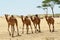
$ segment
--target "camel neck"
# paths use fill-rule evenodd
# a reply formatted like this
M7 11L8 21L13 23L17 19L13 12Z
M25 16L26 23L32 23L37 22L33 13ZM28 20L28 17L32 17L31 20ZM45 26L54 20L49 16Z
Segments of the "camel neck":
M8 21L8 16L5 16L7 23Z
M22 22L24 21L23 18L24 17L21 18Z
M49 21L47 20L49 19L45 18L47 22Z
M31 17L32 23L34 21L33 17L32 19Z

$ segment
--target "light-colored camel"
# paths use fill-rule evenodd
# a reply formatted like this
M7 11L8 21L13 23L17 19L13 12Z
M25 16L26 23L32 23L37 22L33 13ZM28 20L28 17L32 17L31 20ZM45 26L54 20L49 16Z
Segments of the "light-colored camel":
M12 14L11 16L8 20L8 16L9 15L5 14L5 17L8 24L8 31L10 36L11 34L9 30L9 29L11 25L12 36L13 38L15 28L14 27L14 26L16 23L17 33L19 35L18 25L17 20Z
M52 24L53 28L52 32L54 32L54 18L51 17L53 16L47 16L46 14L45 18L47 22L47 23L49 26L49 30L51 33L51 29L50 27Z
M39 32L41 32L40 27L40 21L41 21L39 17L37 16L39 15L35 15L34 20L31 15L30 17L31 19L35 28L35 32L37 32L37 26L38 24Z
M29 27L30 26L32 32L33 34L33 32L30 19L29 20L27 15L23 20L23 15L21 15L21 19L23 23L22 33L24 33L24 24L26 24L27 33L28 35Z

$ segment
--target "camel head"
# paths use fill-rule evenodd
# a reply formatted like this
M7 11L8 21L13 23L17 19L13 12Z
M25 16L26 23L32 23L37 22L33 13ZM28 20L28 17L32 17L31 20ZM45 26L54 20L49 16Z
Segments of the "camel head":
M28 18L28 16L24 17L27 18Z
M35 16L38 17L37 13Z
M25 21L28 17L29 16L25 16Z
M11 17L14 17L12 14Z
M8 16L10 15L5 14L6 21L8 22Z
M22 18L23 18L23 15L19 16Z
M8 17L10 15L6 14L5 13L5 17Z

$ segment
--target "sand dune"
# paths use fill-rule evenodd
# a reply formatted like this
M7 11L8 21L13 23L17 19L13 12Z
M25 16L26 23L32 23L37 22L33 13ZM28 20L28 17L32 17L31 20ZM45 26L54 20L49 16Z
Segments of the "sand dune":
M41 33L33 33L33 34L31 34L31 31L29 31L30 34L26 34L26 28L25 28L25 31L24 31L25 33L24 34L21 34L22 31L22 27L23 25L22 25L22 22L20 18L16 17L18 21L19 33L21 36L17 36L13 38L11 36L9 36L7 28L8 28L7 22L6 22L5 17L0 18L0 40L47 40L48 39L48 40L60 40L60 18L54 18L55 19L55 32L49 32L49 28L45 19L41 19L41 30L42 32ZM34 30L34 27L32 23L33 30ZM16 32L15 32L15 35L16 35ZM25 27L26 27L26 26Z

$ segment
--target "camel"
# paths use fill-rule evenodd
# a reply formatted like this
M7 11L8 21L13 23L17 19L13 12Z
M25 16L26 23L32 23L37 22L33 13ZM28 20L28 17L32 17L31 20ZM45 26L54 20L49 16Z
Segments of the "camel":
M54 18L51 17L53 16L49 16L49 18L46 14L45 18L49 27L49 31L52 32L50 31L54 32ZM53 26L53 30L51 30L50 26L52 25Z
M39 15L35 15L34 19L33 20L32 16L30 16L31 20L32 21L35 28L35 34L38 30L37 31L37 26L38 24L39 32L41 32L40 27L40 21L41 21L39 17L37 16Z
M8 24L8 31L10 36L13 35L12 36L13 38L14 32L15 28L14 30L14 26L16 23L17 33L19 35L18 25L17 20L12 14L11 16L8 20L8 16L9 15L5 14L5 17ZM9 29L11 25L11 29L12 35L11 33L10 33Z
M22 34L24 33L24 24L26 24L27 33L28 35L29 27L28 27L29 25L33 34L32 26L31 25L30 18L29 20L27 15L23 20L23 15L21 15L21 19L23 23Z

